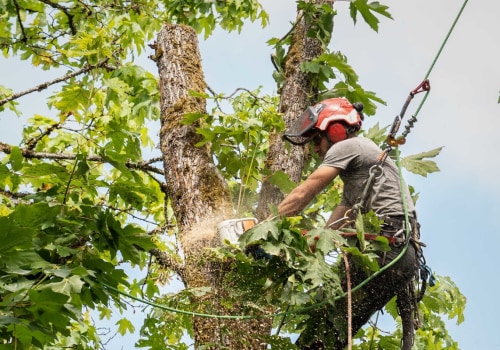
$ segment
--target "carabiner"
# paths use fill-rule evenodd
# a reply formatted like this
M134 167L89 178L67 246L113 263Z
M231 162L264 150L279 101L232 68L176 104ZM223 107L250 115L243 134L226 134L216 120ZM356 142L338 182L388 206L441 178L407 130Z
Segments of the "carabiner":
M410 92L410 94L412 97L417 94L421 92L428 91L430 91L431 88L430 83L428 79L423 80L415 89Z

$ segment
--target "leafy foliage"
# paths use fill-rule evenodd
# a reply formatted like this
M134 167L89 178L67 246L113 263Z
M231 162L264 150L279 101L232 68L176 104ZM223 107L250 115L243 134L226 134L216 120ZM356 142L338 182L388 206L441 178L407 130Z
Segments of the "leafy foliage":
M281 117L276 111L278 101L277 97L259 96L259 90L254 91L245 91L231 99L232 113L224 113L220 105L225 96L213 96L214 107L210 115L203 115L193 114L186 116L185 123L191 123L197 120L201 122L201 126L196 130L202 137L199 146L209 143L216 163L229 184L236 206L236 210L241 213L250 212L252 206L255 201L259 186L266 171L264 162L269 146L269 135L273 132L282 131L284 124Z
M376 1L369 3L368 0L356 0L351 2L350 7L351 16L356 24L357 20L357 13L361 14L366 23L374 30L378 32L378 25L379 21L375 15L372 12L382 15L388 18L392 18L390 14L387 10L388 8L387 6L383 5Z
M160 285L167 282L173 273L151 264L149 250L159 249L175 260L182 260L169 236L176 233L173 211L163 193L163 171L154 165L158 162L152 131L159 119L158 82L154 75L134 63L136 58L144 55L146 43L152 40L164 21L192 26L207 38L217 28L240 31L245 20L258 21L264 26L268 23L267 15L257 0L197 1L50 1L2 1L0 8L0 47L4 56L15 56L43 70L52 70L61 77L61 86L47 99L50 115L35 114L29 119L17 146L0 143L3 156L0 165L0 347L8 349L104 349L94 317L108 320L128 306L108 285L132 296L183 310L200 310L208 305L192 303L194 297L213 296L213 291L202 288L161 295ZM236 269L227 276L232 293L225 301L229 307L234 300L247 300L244 311L264 310L268 306L278 307L293 314L282 326L285 331L296 332L305 316L297 311L317 307L318 300L333 300L342 294L336 269L328 255L340 247L356 255L376 272L370 254L376 247L368 245L361 249L346 244L335 231L321 229L321 212L329 211L340 202L340 186L336 182L305 211L305 218L267 222L246 233L240 246L227 247L213 252ZM220 95L206 96L214 107L208 115L186 115L185 123L199 122L200 145L209 143L215 162L228 182L238 213L251 213L262 181L266 177L285 192L294 186L283 173L270 174L266 169L265 159L271 134L282 131L283 123L277 111L278 96L261 96L258 90L243 90L230 98ZM322 97L344 96L365 103L365 114L372 115L382 100L359 85L356 73L341 53L326 50L324 55L302 65L321 92ZM419 348L456 348L441 319L442 313L462 322L465 300L451 280L440 277L421 304L426 326L419 331L417 342ZM192 336L192 317L181 313L167 313L152 307L141 326L119 315L115 330L119 335L141 330L137 347L155 349L188 349L183 339ZM331 7L298 0L297 5L314 27L308 34L320 40L326 49L330 41L335 13ZM351 14L355 23L358 12L375 31L378 27L377 15L391 18L384 5L364 0L351 2ZM435 163L426 159L436 157L439 149L404 158L403 163L409 170L423 175L438 170ZM282 67L291 36L268 41L275 48L276 80L279 87L284 77ZM366 328L360 336L359 349L368 348L365 339L373 333L373 342L388 350L395 340L374 328ZM9 111L22 115L14 93L9 87L0 86L0 112ZM262 335L276 349L295 349L288 336ZM256 260L244 253L247 246L260 245L271 256L269 260ZM381 143L385 129L377 126L365 132L367 136ZM148 268L146 278L137 281L130 273L130 267ZM56 83L47 82L32 91L40 90ZM316 160L312 158L306 173L310 172ZM357 229L366 229L363 221Z
M217 259L226 260L233 267L226 276L225 285L231 287L231 297L240 302L257 303L264 310L267 303L275 310L283 310L275 316L276 325L285 332L282 336L285 343L277 345L277 349L296 349L285 341L293 333L300 334L303 326L310 321L318 336L325 333L324 344L333 346L328 329L321 330L323 324L317 321L319 315L327 311L323 307L329 304L334 305L337 300L345 295L339 280L340 253L347 252L356 257L357 263L370 269L372 274L380 270L375 258L375 251L387 250L388 244L381 241L365 242L365 248L360 250L359 241L347 241L336 231L325 229L313 229L305 233L300 218L266 221L244 233L241 237L238 246L230 245L213 250ZM465 298L449 277L436 276L436 285L429 287L419 307L423 327L417 331L415 343L417 349L458 349L457 345L448 334L441 315L447 315L450 319L454 317L459 325L464 319ZM399 349L402 330L400 324L392 333L378 328L376 322L361 329L357 335L357 343L353 345L353 349L368 349L372 348ZM399 318L394 298L385 308L387 314L396 325ZM358 225L358 230L374 219L367 215L365 224ZM257 247L266 254L256 255ZM280 334L275 334L273 339L276 343Z
M267 14L262 8L261 4L255 0L227 0L223 1L219 0L214 1L182 0L164 1L166 16L171 21L185 24L193 28L198 32L204 32L205 39L219 26L223 29L229 31L236 30L241 31L244 24L244 19L248 18L252 21L260 19L262 26L266 26L269 20Z
M149 250L157 246L143 222L156 227L164 222L164 198L154 168L143 162L143 150L154 145L146 126L159 118L157 80L150 72L126 60L133 54L140 54L160 25L148 9L154 8L153 2L125 3L118 8L114 2L101 3L67 2L64 6L49 2L27 1L16 7L10 2L0 10L6 20L1 23L3 55L16 54L43 69L65 67L78 73L66 79L59 90L48 99L47 104L54 112L52 116L34 115L28 122L18 147L4 147L6 154L0 165L0 207L1 235L6 244L0 248L0 331L3 344L19 349L45 348L52 344L68 347L99 348L99 333L85 310L117 308L120 312L125 306L119 297L104 289L103 283L113 286L130 286L130 281L120 264L145 266ZM121 335L134 330L128 319L120 319L117 330Z

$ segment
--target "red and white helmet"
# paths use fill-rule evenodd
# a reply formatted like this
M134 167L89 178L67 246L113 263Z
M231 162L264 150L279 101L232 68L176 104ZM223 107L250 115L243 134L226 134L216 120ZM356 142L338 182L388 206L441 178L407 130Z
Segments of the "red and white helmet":
M284 138L295 145L302 145L310 141L319 133L325 132L333 143L345 140L349 134L357 131L361 128L363 117L362 112L363 106L361 103L351 104L346 98L331 98L322 101L313 106L308 107L289 129L284 133Z

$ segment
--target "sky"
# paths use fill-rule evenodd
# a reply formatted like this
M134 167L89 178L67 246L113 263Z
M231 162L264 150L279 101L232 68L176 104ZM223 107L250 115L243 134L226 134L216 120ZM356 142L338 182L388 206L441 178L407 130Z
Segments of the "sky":
M497 134L500 127L500 47L496 44L500 30L500 2L496 0L469 1L430 76L431 92L418 116L418 121L401 150L402 157L444 146L437 160L440 171L423 177L405 173L405 179L420 193L417 205L419 220L422 226L421 238L427 245L424 251L428 264L436 274L450 277L458 286L467 299L464 323L458 326L452 320L447 327L462 350L482 349L487 350L500 349L500 339L496 334L500 303L495 293L500 287L496 257L500 241L500 157L495 153L500 151L500 139ZM360 18L355 26L349 15L348 1L337 1L334 5L337 11L331 49L342 52L359 76L361 85L387 102L386 106L379 105L377 114L367 119L364 126L369 127L377 123L383 126L390 124L399 112L408 94L423 80L444 39L463 4L463 0L421 0L417 1L379 0L389 7L393 20L381 18L378 33L371 30ZM258 24L248 24L240 34L218 31L206 41L199 39L206 81L213 90L229 94L241 87L252 89L262 86L264 92L275 93L270 56L272 50L265 42L272 37L281 37L288 31L290 22L295 19L295 0L261 0L270 17L271 25L263 30ZM26 63L0 59L0 84L11 87L17 92L48 80L51 76L34 70ZM14 144L19 141L24 120L3 112L0 116L0 140ZM36 113L49 113L44 106L47 92L19 99L26 117ZM154 63L142 57L139 62L156 74ZM408 118L421 101L418 94L407 113Z

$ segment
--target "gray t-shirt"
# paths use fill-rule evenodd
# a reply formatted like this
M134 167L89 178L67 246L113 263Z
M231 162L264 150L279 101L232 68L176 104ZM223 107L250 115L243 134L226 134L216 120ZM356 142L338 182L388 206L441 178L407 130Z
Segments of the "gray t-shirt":
M352 206L357 203L365 187L366 182L369 176L370 168L378 162L378 158L382 151L372 140L360 137L353 137L337 143L332 146L328 151L321 166L332 166L340 169L340 177L344 184L342 204L348 206ZM378 216L403 216L404 212L401 195L399 173L397 166L391 158L387 157L383 166L384 171L381 176L376 179L365 206L366 211L373 210ZM404 184L405 197L407 204L407 208L410 216L414 216L414 206L407 185Z

